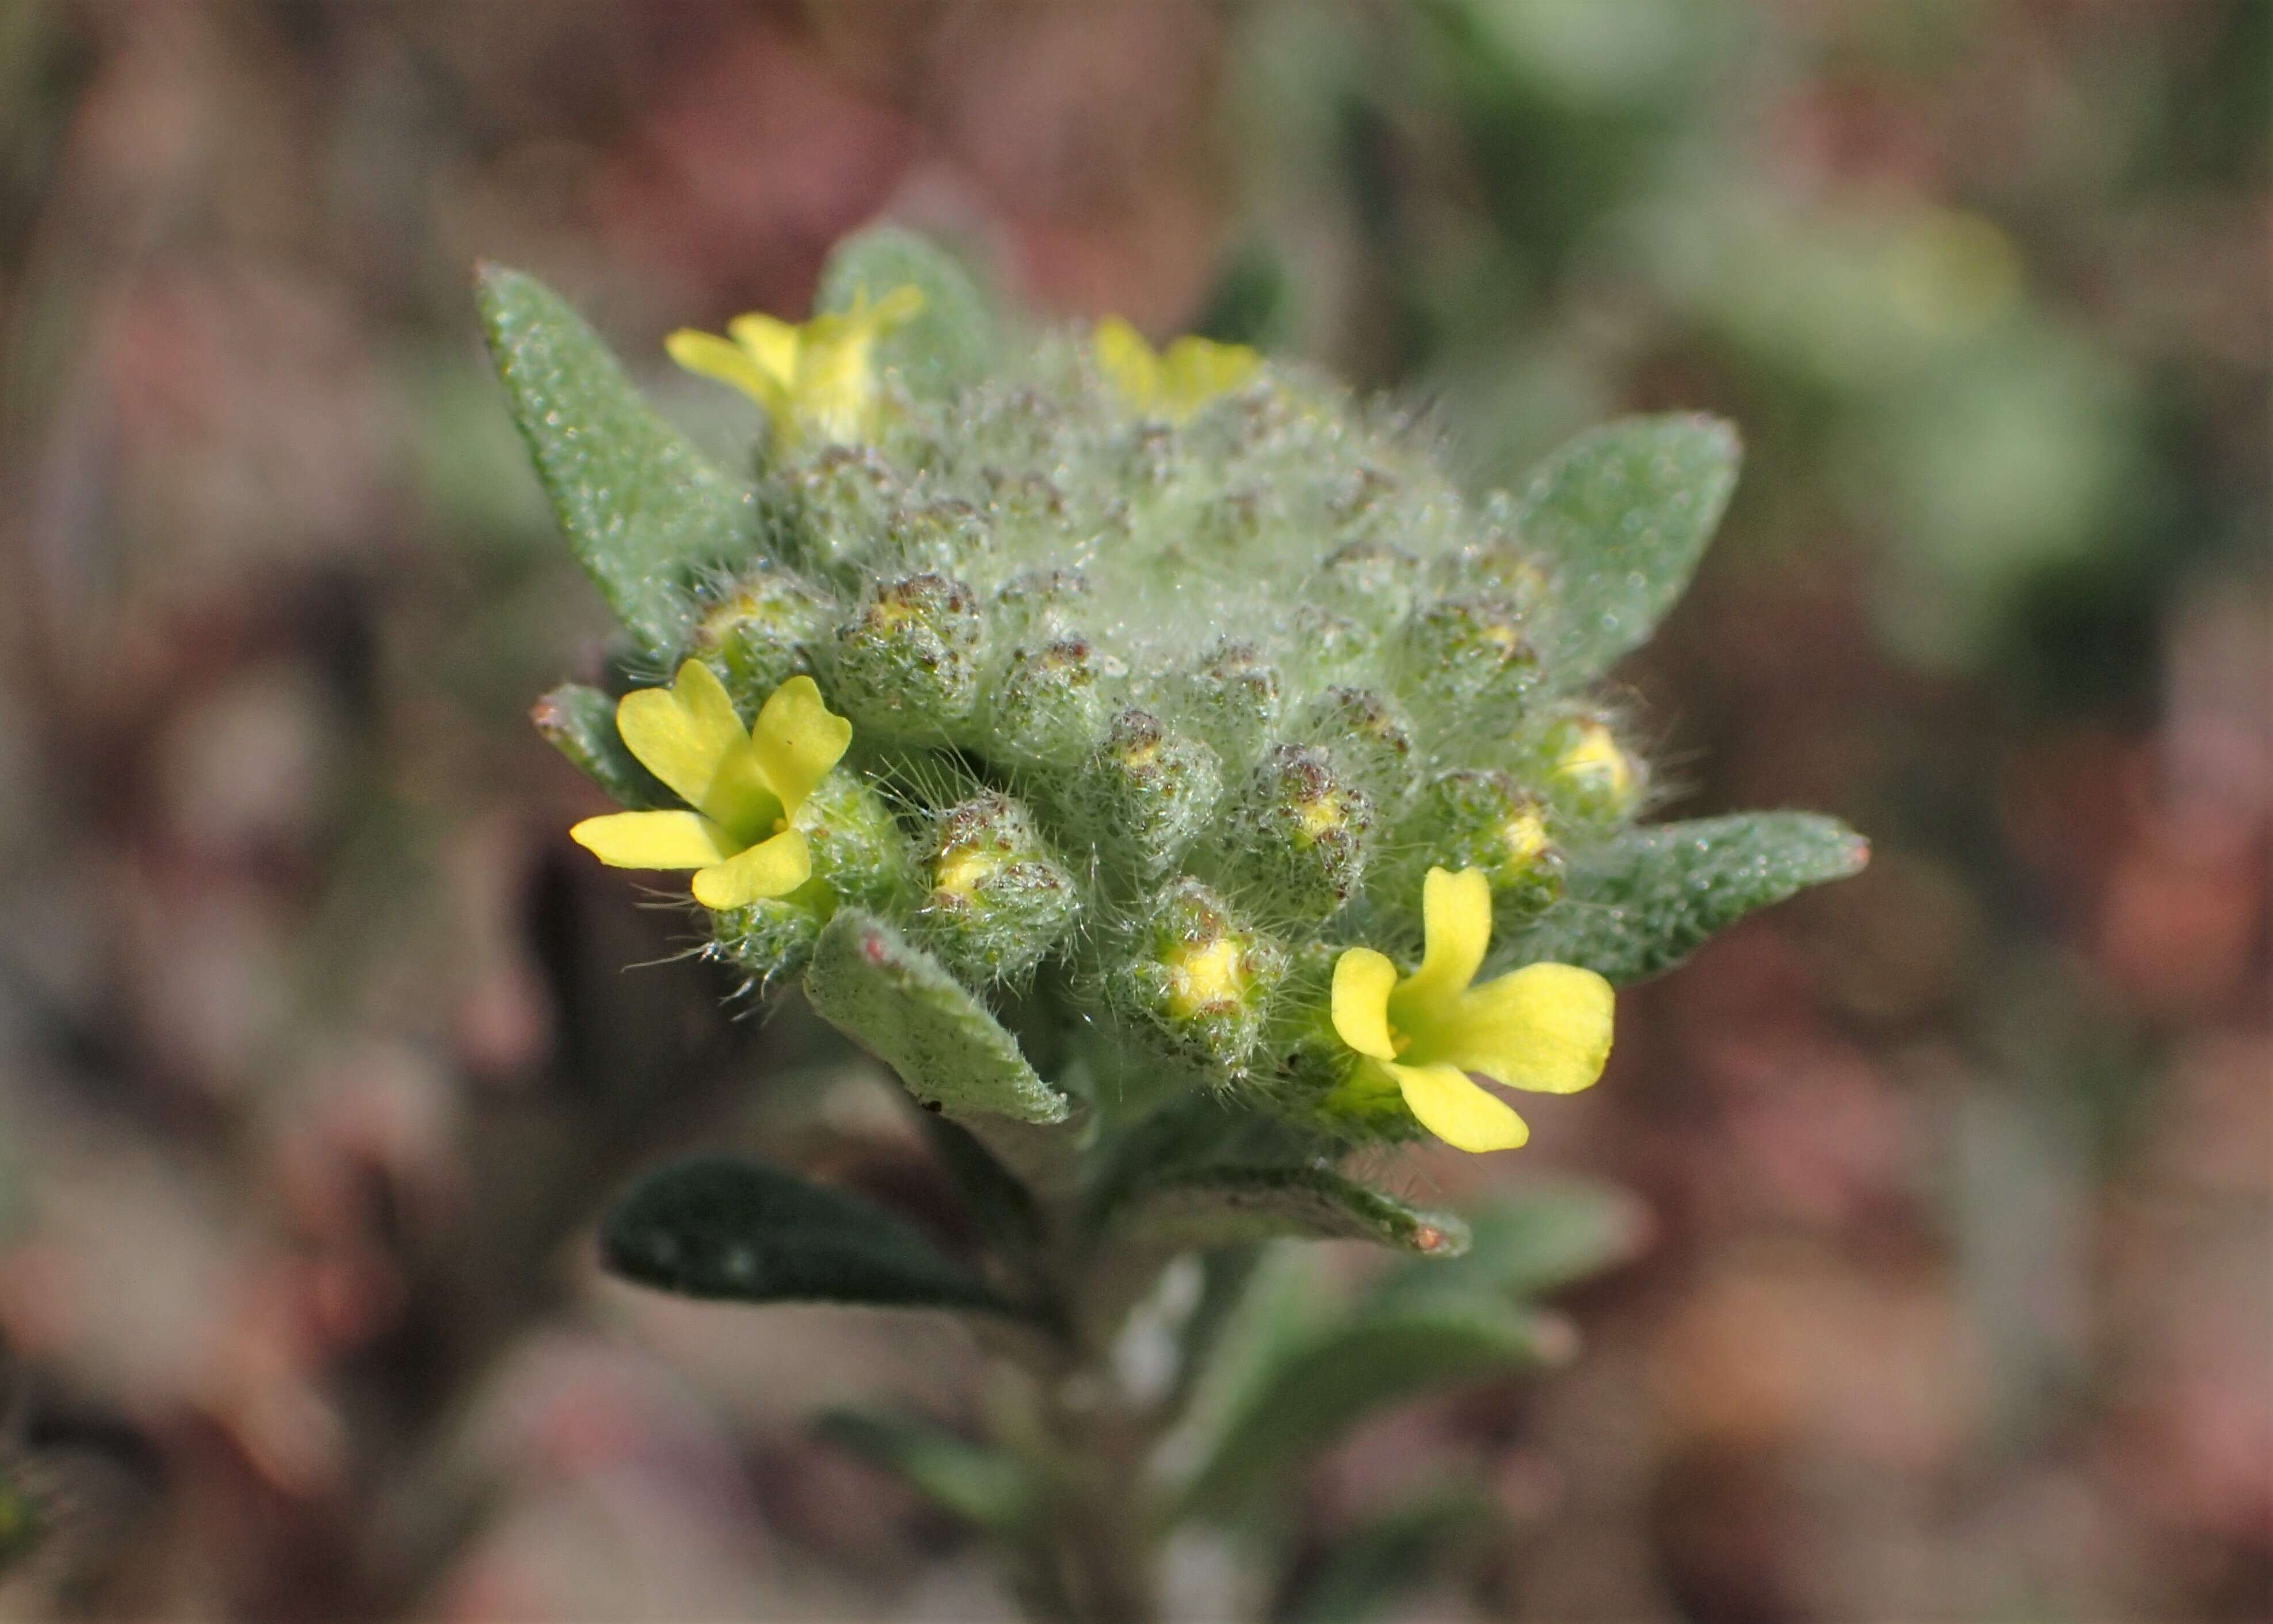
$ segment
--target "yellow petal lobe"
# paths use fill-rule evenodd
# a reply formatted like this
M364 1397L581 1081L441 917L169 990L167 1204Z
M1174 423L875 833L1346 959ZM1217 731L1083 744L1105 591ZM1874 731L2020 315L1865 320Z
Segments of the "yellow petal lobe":
M1569 1094L1588 1087L1601 1077L1613 1041L1615 996L1609 983L1594 971L1547 961L1529 966L1466 992L1432 1034L1437 1051L1459 1065L1512 1086L1534 1092Z
M1260 356L1251 349L1189 335L1179 338L1169 345L1159 365L1160 387L1169 413L1179 419L1189 417L1212 400L1246 385L1260 366Z
M1407 1108L1427 1130L1457 1149L1478 1154L1519 1147L1528 1139L1528 1127L1509 1106L1473 1082L1459 1067L1445 1063L1423 1066L1389 1065L1386 1069L1395 1077Z
M724 862L701 869L694 877L693 891L696 900L710 909L722 910L746 906L761 898L783 897L803 884L811 874L810 851L803 833L791 829L751 847Z
M619 702L617 726L626 745L641 763L695 808L704 808L721 769L747 739L731 702L717 678L700 660L683 663L671 687L636 690Z
M728 323L728 333L732 341L751 362L785 390L793 386L799 368L801 335L798 327L762 313L754 312L737 317Z
M1482 964L1489 944L1492 923L1489 882L1482 870L1467 869L1454 873L1432 867L1424 882L1423 914L1426 945L1422 964L1396 991L1394 1015L1403 1025L1407 1010L1425 1019L1469 984Z
M738 847L717 825L691 811L629 811L585 819L571 827L570 837L610 866L632 868L680 869L705 868L732 855Z
M751 739L751 748L768 784L789 815L794 815L817 785L844 756L853 733L851 721L829 710L813 678L799 674L776 689L761 709Z
M1385 1062L1397 1057L1388 1023L1388 1000L1398 976L1394 964L1385 956L1369 948L1355 947L1344 951L1336 962L1331 1000L1332 1022L1343 1042L1360 1054Z
M789 407L785 379L776 376L755 361L744 347L718 336L692 329L679 329L665 338L666 353L683 369L731 386L764 407L769 415L778 417Z
M1099 365L1130 404L1141 410L1152 409L1160 394L1160 361L1148 342L1129 322L1118 317L1109 317L1098 323L1093 334L1093 349Z

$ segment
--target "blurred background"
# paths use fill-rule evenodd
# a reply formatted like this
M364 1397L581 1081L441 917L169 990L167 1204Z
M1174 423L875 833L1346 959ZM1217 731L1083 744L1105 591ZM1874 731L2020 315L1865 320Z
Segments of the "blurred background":
M1652 720L1679 816L1788 803L1840 814L1875 842L1871 871L1747 923L1672 978L1625 995L1611 1074L1510 1158L1411 1155L1404 1187L1452 1201L1551 1170L1623 1183L1653 1215L1637 1260L1566 1297L1587 1350L1572 1368L1370 1425L1304 1487L1302 1540L1323 1552L1385 1496L1451 1475L1482 1487L1491 1515L1421 1553L1394 1617L1559 1620L2247 1620L2273 1613L2273 1012L2267 971L2273 758L2268 396L2273 7L2254 0L1250 0L1244 4L391 4L385 0L0 0L0 1552L11 1616L269 1619L997 1618L1009 1605L970 1535L809 1432L814 1408L882 1391L952 1424L986 1403L974 1350L930 1317L698 1307L604 1282L590 1260L593 1214L630 1169L685 1145L739 1142L920 1209L946 1200L891 1094L795 1007L762 1016L686 952L687 923L565 842L596 794L527 725L540 691L600 669L607 621L553 532L476 340L469 270L491 257L537 272L582 307L676 418L722 447L750 431L732 400L661 365L660 335L754 308L800 316L827 246L881 213L949 237L1042 312L1256 341L1415 402L1480 491L1617 411L1695 406L1742 425L1747 473L1692 597L1621 678Z

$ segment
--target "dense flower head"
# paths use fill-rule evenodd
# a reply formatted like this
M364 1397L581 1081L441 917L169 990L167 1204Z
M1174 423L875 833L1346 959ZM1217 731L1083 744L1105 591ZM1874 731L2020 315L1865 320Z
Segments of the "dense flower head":
M758 471L765 558L687 581L686 658L671 686L627 695L619 713L624 744L686 804L587 821L576 838L619 866L690 868L726 952L765 981L799 970L831 908L852 901L883 916L981 996L1012 998L1081 1087L1210 1086L1341 1142L1429 1133L1471 1151L1520 1145L1523 1122L1476 1077L1519 1089L1564 1093L1594 1081L1609 1047L1612 996L1603 978L1537 951L1564 912L1564 874L1632 821L1642 764L1583 694L1596 671L1563 658L1591 628L1564 613L1554 560L1531 553L1506 501L1472 503L1405 426L1308 371L1191 338L1156 351L1124 323L1002 343L986 367L918 387L893 335L925 302L911 289L791 326L746 317L724 339L674 335L672 356L760 399L775 427Z

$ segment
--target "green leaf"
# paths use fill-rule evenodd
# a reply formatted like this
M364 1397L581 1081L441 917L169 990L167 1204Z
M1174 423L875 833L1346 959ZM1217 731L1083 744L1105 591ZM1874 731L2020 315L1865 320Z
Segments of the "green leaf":
M1473 1241L1464 1256L1444 1263L1412 1266L1388 1278L1376 1296L1377 1304L1407 1303L1456 1293L1507 1300L1545 1294L1638 1257L1652 1234L1648 1211L1636 1196L1615 1185L1579 1178L1534 1178L1469 1214Z
M1805 888L1858 874L1868 861L1869 843L1835 819L1804 812L1735 815L1631 830L1575 861L1568 876L1566 900L1511 945L1508 962L1552 960L1594 968L1615 983L1629 983L1674 967L1722 929Z
M683 645L689 611L684 590L690 571L703 565L742 560L753 548L758 516L754 496L715 468L647 404L598 336L563 300L529 275L490 265L479 272L476 295L492 357L542 484L574 552L622 622L652 654L669 654Z
M1216 1168L1187 1175L1151 1187L1118 1213L1115 1222L1125 1234L1145 1242L1204 1250L1281 1237L1360 1239L1432 1258L1456 1258L1468 1247L1468 1226L1450 1214L1427 1211L1320 1167Z
M1576 1341L1565 1320L1535 1311L1478 1304L1429 1301L1371 1315L1301 1347L1275 1367L1222 1435L1215 1451L1193 1478L1183 1500L1186 1515L1222 1515L1249 1502L1334 1442L1344 1430L1379 1410L1438 1388L1474 1384L1569 1358Z
M821 933L806 977L806 996L818 1013L892 1067L919 1101L956 1117L994 1116L1029 1124L1061 1124L1070 1114L1067 1097L1041 1081L1013 1039L971 993L931 956L909 944L886 922L862 910L844 907Z
M1016 1534L1033 1521L1036 1502L1035 1485L1030 1477L1013 1458L925 1421L839 1409L824 1413L814 1422L816 1433L872 1464L898 1475L937 1505L976 1526L998 1534Z
M716 1156L682 1162L644 1178L608 1215L601 1241L607 1267L628 1279L679 1295L753 1303L812 1301L1016 1312L1003 1297L899 1219L865 1200L759 1163Z
M599 690L571 682L549 692L532 708L531 718L539 733L621 806L635 810L679 806L678 798L634 757L622 741L616 722L617 701Z
M1734 427L1716 418L1686 414L1622 419L1581 435L1561 448L1534 473L1518 496L1516 511L1520 539L1561 565L1562 613L1547 666L1572 683L1590 680L1644 641L1684 591L1734 489L1742 451Z
M986 372L995 346L998 320L993 302L962 261L920 235L898 227L881 224L840 241L824 267L815 303L816 311L845 311L864 293L872 304L904 284L918 287L925 295L925 309L907 324L884 335L875 347L875 362L881 370L896 370L910 389L919 395L938 395Z

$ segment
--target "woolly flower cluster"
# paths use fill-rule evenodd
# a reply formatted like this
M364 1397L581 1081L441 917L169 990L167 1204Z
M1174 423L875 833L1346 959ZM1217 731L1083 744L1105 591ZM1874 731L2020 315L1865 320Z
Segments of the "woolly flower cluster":
M617 715L620 741L669 793L575 831L607 863L693 870L717 952L763 983L801 972L831 916L851 906L889 923L999 1013L1076 1101L1124 1114L1177 1092L1208 1088L1349 1143L1429 1132L1471 1151L1520 1145L1525 1124L1488 1083L1563 1094L1594 1082L1610 1047L1613 996L1602 975L1543 957L1568 861L1632 823L1648 777L1616 718L1585 691L1602 662L1562 656L1601 639L1567 602L1559 565L1530 545L1514 498L1467 499L1413 428L1309 371L1194 338L1157 353L1125 325L1009 337L951 369L925 361L926 292L879 284L801 327L751 316L724 337L677 334L672 356L756 402L756 555L688 576L672 645L661 639Z

